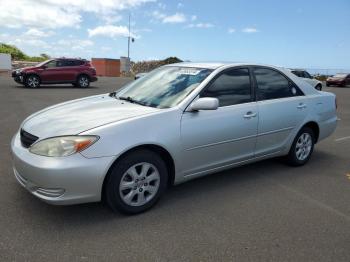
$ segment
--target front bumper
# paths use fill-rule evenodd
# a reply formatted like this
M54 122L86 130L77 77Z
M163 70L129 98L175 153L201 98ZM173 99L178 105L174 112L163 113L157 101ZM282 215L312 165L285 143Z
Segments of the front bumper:
M113 157L87 158L80 154L76 154L66 157L48 157L40 156L30 153L29 150L21 145L19 133L18 132L12 140L11 145L13 160L13 167L15 177L19 183L35 196L48 203L58 205L76 204L90 202L96 202L101 200L102 187L104 178L107 173L109 168L113 162Z
M15 70L13 71L12 72L12 76L17 83L21 83L22 85L24 78L24 74L22 72Z
M344 85L345 83L345 81L341 80L328 80L327 79L326 84L331 85Z
M94 82L98 80L99 79L95 76L91 76L93 77L90 77L90 82Z

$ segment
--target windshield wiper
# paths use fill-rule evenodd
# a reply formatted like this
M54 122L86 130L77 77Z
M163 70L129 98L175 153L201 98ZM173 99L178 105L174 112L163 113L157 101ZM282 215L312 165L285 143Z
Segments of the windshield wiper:
M127 101L131 103L138 104L144 106L145 106L145 104L139 101L135 100L129 96L127 97L116 97L120 100L122 100Z
M116 97L117 92L115 91L108 94L110 95L108 96L112 97Z

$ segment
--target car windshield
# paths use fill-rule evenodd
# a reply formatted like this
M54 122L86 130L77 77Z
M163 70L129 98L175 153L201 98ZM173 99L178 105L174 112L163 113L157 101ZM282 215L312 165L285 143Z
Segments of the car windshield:
M40 67L51 61L51 59L47 60L46 60L36 65L39 67Z
M159 108L169 108L178 104L200 84L204 81L213 70L209 69L184 67L178 66L167 66L156 70L148 74L133 82L124 88L117 94L117 98L131 102L147 106Z
M346 74L337 74L333 76L336 78L344 78L348 75Z

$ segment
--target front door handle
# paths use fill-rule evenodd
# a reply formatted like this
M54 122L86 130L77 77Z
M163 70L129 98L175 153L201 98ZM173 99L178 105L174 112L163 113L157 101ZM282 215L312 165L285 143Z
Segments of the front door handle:
M249 119L257 116L257 113L252 113L254 112L251 111L247 112L244 116L244 118Z
M296 107L299 109L303 109L307 107L306 104L302 103L301 103Z

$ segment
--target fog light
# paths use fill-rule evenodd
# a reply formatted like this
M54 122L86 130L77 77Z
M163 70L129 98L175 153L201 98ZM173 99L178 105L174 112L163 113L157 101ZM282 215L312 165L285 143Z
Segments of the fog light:
M48 197L58 197L63 195L65 191L65 190L60 188L54 189L50 189L42 188L38 187L35 191L37 194Z

